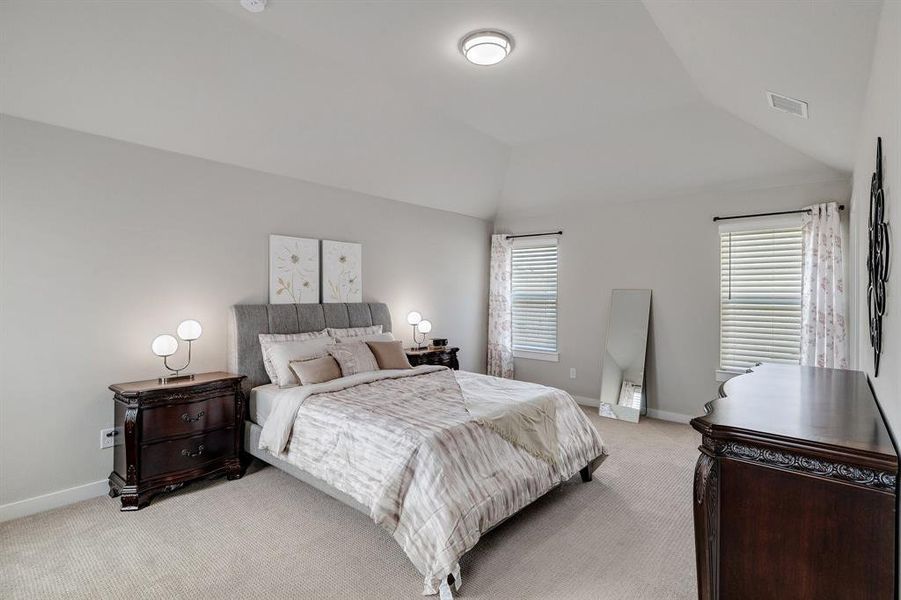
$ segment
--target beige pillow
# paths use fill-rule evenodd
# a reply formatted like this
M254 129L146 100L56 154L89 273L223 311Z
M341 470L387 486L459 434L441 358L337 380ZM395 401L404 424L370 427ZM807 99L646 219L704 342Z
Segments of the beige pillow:
M312 332L288 334L258 334L265 370L272 383L278 384L278 377L270 357L270 348L275 343L290 341L297 341L328 337L328 333L326 329L316 332Z
M383 329L383 325L374 325L372 326L345 328L327 328L326 330L328 335L335 338L355 338L357 337L382 333Z
M402 341L369 341L366 342L375 358L380 369L411 369L412 367L402 347Z
M342 372L337 362L331 355L323 357L304 361L290 361L290 368L295 374L302 385L310 385L329 381L342 377Z
M276 378L273 382L280 387L285 387L299 384L299 381L290 366L291 361L302 361L327 356L327 348L335 343L332 338L326 336L312 339L296 341L277 342L270 345L268 351L270 359Z
M347 376L359 373L379 370L378 364L372 352L366 344L362 342L350 342L335 344L328 347L328 353L338 362L343 376Z

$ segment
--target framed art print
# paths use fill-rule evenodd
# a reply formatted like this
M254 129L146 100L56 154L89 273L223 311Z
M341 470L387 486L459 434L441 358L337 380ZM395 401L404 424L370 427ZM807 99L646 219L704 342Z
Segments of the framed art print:
M328 303L341 302L362 302L362 244L322 240L322 302Z
M292 303L319 303L319 240L277 235L270 235L269 250L269 302L273 304Z

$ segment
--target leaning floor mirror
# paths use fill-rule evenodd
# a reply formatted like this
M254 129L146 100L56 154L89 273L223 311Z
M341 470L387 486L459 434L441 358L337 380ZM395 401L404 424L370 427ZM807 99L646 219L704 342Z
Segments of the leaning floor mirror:
M646 413L645 380L645 366L651 298L651 290L635 290L617 289L612 291L611 306L607 331L606 348L602 366L602 376L599 415L606 417L635 422Z

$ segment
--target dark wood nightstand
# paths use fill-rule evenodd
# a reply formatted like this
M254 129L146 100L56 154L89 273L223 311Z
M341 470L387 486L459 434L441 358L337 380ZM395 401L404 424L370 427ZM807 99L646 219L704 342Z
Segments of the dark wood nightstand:
M424 364L446 366L456 370L460 369L457 354L460 348L454 347L448 347L441 349L427 349L419 350L411 348L405 350L406 355L411 365L415 366Z
M244 399L240 384L245 376L219 372L197 374L193 380L160 385L157 379L112 385L108 388L114 392L114 421L124 443L114 447L114 468L109 477L110 497L121 495L121 511L137 510L147 505L155 494L175 490L190 481L205 477L226 474L230 480L242 476L240 457L243 435Z

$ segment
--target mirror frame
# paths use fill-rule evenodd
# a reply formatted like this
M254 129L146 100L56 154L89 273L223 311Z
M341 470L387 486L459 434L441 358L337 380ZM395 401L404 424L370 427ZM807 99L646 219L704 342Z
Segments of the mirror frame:
M646 288L616 288L611 290L610 297L610 308L608 313L607 328L605 335L604 353L601 362L601 390L599 394L599 415L608 418L637 423L641 416L645 416L647 412L647 391L646 384L647 376L648 348L650 336L650 320L653 295L652 289ZM614 309L614 299L616 292L648 292L648 313L646 317L644 359L642 368L641 395L641 408L637 409L604 402L603 395L603 383L604 363L607 359L609 341Z

